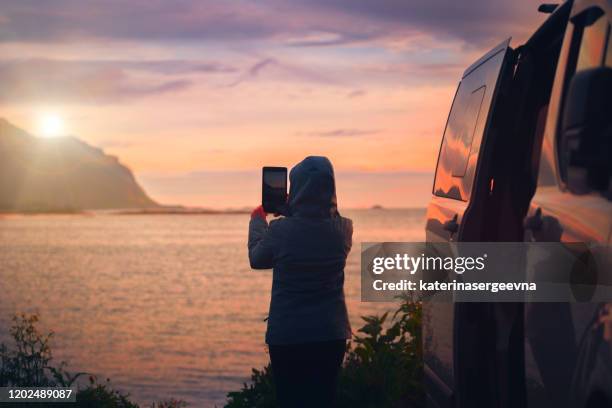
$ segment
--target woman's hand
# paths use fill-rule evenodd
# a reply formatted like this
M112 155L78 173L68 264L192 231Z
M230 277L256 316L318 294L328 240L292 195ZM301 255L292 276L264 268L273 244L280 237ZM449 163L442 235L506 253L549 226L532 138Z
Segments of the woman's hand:
M260 205L253 210L251 214L251 219L260 218L264 220L265 222L267 215L262 206Z

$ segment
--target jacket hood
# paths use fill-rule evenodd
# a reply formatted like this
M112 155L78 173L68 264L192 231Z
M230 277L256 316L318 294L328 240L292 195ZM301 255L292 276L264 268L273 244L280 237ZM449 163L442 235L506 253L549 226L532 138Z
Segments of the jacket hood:
M328 158L320 156L309 156L292 168L289 175L290 187L288 202L288 211L290 216L298 216L312 218L330 218L338 215L335 186L335 178L332 164Z

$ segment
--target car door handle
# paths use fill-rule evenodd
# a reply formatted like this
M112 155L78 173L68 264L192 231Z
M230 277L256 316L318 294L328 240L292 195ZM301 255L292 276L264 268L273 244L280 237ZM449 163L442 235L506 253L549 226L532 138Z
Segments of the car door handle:
M542 211L541 207L538 207L533 215L531 216L526 217L524 223L524 228L528 230L536 231L540 231L542 228L543 224L542 215Z
M457 233L458 229L459 229L458 216L459 215L455 214L452 219L448 220L443 224L443 228L451 233L451 235Z

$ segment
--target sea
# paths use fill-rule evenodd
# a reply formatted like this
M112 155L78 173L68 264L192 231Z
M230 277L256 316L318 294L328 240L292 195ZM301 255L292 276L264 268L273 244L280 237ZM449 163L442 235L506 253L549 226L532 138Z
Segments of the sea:
M10 327L15 313L37 313L40 319L38 326L41 332L54 331L51 346L55 363L66 361L68 372L88 372L102 382L110 378L110 384L143 405L170 398L182 399L194 407L223 407L228 391L236 391L250 378L252 368L263 368L269 359L264 339L271 286L271 271L251 271L247 256L247 236L249 216L244 214L158 215L127 215L100 213L70 215L18 215L0 216L0 341L11 346ZM342 211L354 224L353 248L347 261L345 291L353 331L362 326L361 316L381 313L394 308L396 304L360 302L360 243L387 241L424 241L425 209L366 209Z

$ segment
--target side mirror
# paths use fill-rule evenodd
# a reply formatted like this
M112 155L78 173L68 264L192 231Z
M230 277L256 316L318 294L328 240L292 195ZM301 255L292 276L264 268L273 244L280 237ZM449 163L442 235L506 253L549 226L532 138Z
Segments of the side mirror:
M570 84L566 99L562 124L561 150L562 154L561 160L566 172L567 185L570 191L579 194L584 194L594 190L604 193L608 192L611 177L612 147L612 68L606 67L599 67L581 71L575 74Z

